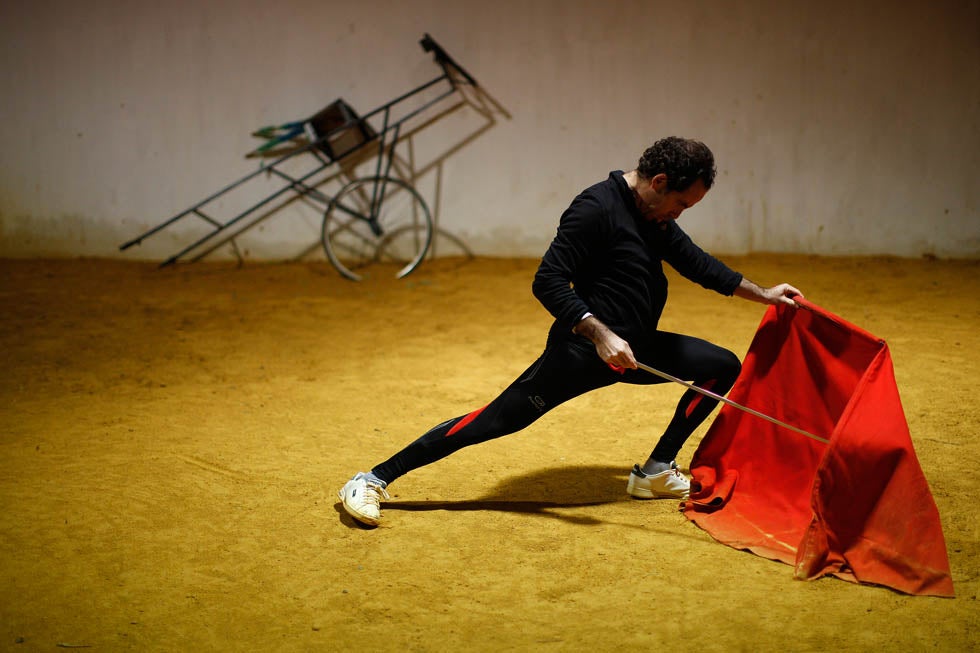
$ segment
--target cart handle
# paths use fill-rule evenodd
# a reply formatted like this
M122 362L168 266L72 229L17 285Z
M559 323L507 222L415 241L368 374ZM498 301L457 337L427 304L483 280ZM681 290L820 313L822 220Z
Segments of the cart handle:
M445 69L446 64L452 65L473 87L478 86L476 80L445 51L428 33L424 33L424 37L420 40L420 44L425 52L434 52L435 60Z

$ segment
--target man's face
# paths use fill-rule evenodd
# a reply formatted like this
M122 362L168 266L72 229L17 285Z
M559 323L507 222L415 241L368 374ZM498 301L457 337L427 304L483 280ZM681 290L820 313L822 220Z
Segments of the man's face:
M662 223L678 219L684 210L693 206L703 198L707 191L702 180L698 179L688 188L682 191L667 190L667 177L663 174L659 174L648 180L640 180L637 190L638 205L643 215L647 220Z

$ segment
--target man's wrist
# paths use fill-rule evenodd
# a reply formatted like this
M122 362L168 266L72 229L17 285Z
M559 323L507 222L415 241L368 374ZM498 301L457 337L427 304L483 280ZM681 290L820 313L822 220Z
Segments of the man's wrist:
M744 277L733 294L742 298L762 303L766 303L765 290L760 285Z
M573 333L584 336L592 340L601 323L591 312L586 312L575 324L572 329Z

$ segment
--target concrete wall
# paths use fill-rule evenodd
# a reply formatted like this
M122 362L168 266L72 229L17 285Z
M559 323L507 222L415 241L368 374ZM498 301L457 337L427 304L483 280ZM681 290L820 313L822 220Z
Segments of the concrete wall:
M35 0L3 3L0 14L0 255L166 257L201 232L192 218L121 254L118 245L259 165L243 155L259 143L249 133L259 126L308 116L339 96L364 113L439 74L417 42L428 31L480 82L487 95L419 130L400 150L420 174L416 183L436 212L441 233L437 253L456 253L455 237L477 254L539 256L550 241L560 213L576 192L617 168L629 169L652 139L671 134L698 137L715 150L720 174L716 187L681 223L705 248L717 253L775 252L970 257L980 256L980 4L971 0L769 1L496 0L338 2L329 0L176 0L153 2ZM238 239L239 252L251 258L291 258L313 250L319 234L319 210L308 203L292 202Z

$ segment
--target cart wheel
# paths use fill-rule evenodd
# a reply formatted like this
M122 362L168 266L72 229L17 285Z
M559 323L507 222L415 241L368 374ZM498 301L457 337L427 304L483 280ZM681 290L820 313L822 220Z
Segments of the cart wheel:
M344 277L358 282L362 277L355 271L371 264L388 264L397 267L396 277L401 278L409 274L421 263L431 244L433 229L430 212L425 202L414 188L400 179L389 177L367 177L349 182L331 200L325 213L322 228L322 243L328 259ZM376 191L379 197L375 231L369 218L372 196Z

